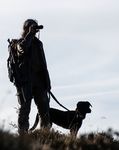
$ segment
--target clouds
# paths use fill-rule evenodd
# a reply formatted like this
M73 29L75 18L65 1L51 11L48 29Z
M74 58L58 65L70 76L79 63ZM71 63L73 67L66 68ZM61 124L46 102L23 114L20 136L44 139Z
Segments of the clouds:
M85 77L84 79L86 80L90 78L91 72L93 72L94 79L101 74L107 75L112 74L114 75L113 70L118 75L118 70L116 66L119 63L118 58L118 51L119 47L118 42L119 36L119 16L118 1L106 0L102 0L98 1L94 0L63 0L59 1L51 0L52 1L44 0L36 1L30 0L23 1L21 0L14 0L11 2L7 2L6 0L0 2L1 3L0 7L4 6L0 11L6 11L6 15L1 13L3 16L1 23L1 38L5 40L10 37L13 38L19 37L22 29L22 25L25 19L32 17L38 19L39 22L44 24L44 29L41 33L41 39L43 40L49 67L51 71L53 78L56 78L62 76L65 78L64 74L68 73L68 75L72 77L76 76L76 74L80 76L80 78ZM1 41L3 50L7 47L7 43L5 41ZM6 51L1 51L6 57Z
M118 11L118 4L119 4L118 0L99 0L101 1L95 0L62 0L58 1L54 0L47 1L49 0L24 0L26 1L20 0L14 0L10 1L4 0L5 1L0 1L0 7L1 7L0 11L3 11L7 13L8 11L12 12L16 12L15 13L19 11L22 13L23 12L28 12L26 11L33 12L39 11L47 13L47 11L50 12L60 12L60 13L68 11L73 12L71 13L75 12L79 13L80 12L85 13L100 12L98 13L103 12L101 13L107 12Z

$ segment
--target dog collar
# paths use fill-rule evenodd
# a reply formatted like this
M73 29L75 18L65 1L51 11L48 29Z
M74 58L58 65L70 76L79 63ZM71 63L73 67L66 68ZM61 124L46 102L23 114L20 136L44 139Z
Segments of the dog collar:
M78 111L76 113L76 118L80 118L79 117L84 119L86 117L83 115Z

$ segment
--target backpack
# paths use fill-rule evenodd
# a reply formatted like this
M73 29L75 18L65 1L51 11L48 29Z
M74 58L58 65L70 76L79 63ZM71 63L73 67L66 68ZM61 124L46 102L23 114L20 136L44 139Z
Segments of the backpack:
M16 85L18 85L20 82L19 67L19 61L17 53L17 44L19 40L17 39L12 39L11 42L9 38L8 41L9 42L8 49L8 53L9 53L8 57L7 62L8 76L10 81Z

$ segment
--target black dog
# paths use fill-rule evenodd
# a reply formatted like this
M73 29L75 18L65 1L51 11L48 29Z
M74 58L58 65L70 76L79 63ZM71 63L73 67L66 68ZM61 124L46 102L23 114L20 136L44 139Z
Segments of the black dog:
M64 128L69 129L70 129L70 133L76 136L78 131L82 124L83 119L85 119L87 113L91 113L90 105L91 107L92 105L87 101L81 101L77 103L77 107L76 110L72 111L62 111L57 109L51 108L50 109L50 122L52 127L52 123L54 123ZM36 120L33 126L30 130L31 131L35 129L39 121L39 116L37 113Z

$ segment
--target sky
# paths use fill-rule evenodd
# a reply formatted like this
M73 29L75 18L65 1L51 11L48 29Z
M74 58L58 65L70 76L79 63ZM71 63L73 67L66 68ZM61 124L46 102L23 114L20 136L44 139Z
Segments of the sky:
M7 61L8 54L7 45L8 47L7 38L18 38L21 36L23 23L26 19L31 18L38 20L39 24L43 24L44 28L40 33L40 38L43 43L52 85L52 91L59 101L69 109L75 109L76 103L79 101L89 101L92 105L92 113L87 115L79 132L101 131L106 130L110 127L118 131L119 123L117 119L119 112L118 105L119 107L119 60L118 58L119 52L119 0L62 0L59 1L55 0L14 0L10 1L4 0L5 1L0 0L0 17L1 21L0 36L0 46L1 50L0 61L0 111L0 126L1 126L14 132L14 128L10 124L11 122L17 124L17 116L16 109L18 106L15 87L9 81L7 73L6 61ZM34 117L37 112L36 106L32 102L32 109L30 115L30 120L31 126L34 121ZM63 110L52 98L49 104L53 107ZM54 128L63 132L63 129L54 125Z

